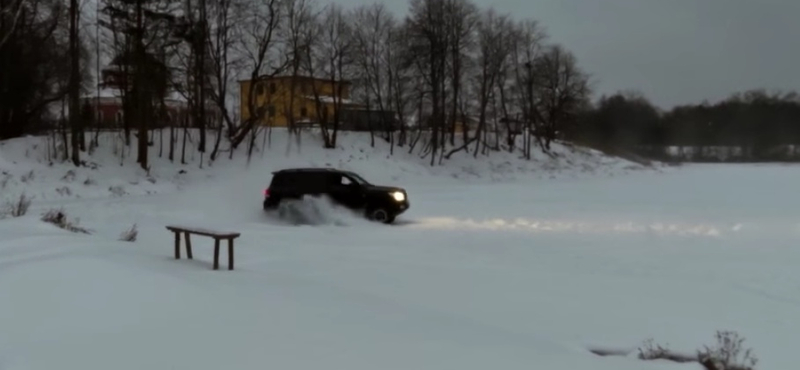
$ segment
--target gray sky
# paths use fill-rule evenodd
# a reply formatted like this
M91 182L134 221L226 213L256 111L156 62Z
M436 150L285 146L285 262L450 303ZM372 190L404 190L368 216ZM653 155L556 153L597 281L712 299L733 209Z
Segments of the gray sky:
M800 0L472 0L482 7L494 6L497 11L512 13L516 18L535 18L547 29L552 41L562 44L576 55L582 68L592 74L596 95L624 89L640 90L660 107L669 108L677 104L694 103L707 99L713 102L724 98L736 91L758 88L789 90L800 90ZM405 15L409 4L404 0L381 0L398 15ZM344 5L369 3L373 0L332 0Z

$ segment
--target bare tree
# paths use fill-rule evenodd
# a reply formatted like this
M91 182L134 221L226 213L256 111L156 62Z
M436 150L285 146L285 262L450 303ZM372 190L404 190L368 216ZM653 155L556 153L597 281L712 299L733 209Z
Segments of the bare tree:
M240 58L235 58L234 41L241 30L237 25L244 11L250 11L244 7L252 4L231 0L209 0L186 0L184 15L175 21L176 26L173 35L184 42L175 45L175 51L182 69L184 82L174 82L175 87L189 102L190 124L185 125L184 135L186 138L189 125L199 129L199 136L198 150L201 154L201 162L207 146L207 129L212 125L219 127L210 159L214 161L219 150L224 127L228 127L228 134L232 135L237 127L228 109L228 85L231 81L232 68ZM215 114L209 115L210 107L214 107Z
M118 97L121 101L121 114L122 122L117 122L122 124L124 144L126 147L130 145L130 135L132 123L131 116L124 111L130 110L130 100L128 94L131 81L127 78L130 74L131 68L127 63L119 63L113 64L119 60L119 56L130 54L130 44L128 39L125 34L127 27L127 4L119 4L115 1L104 0L98 6L107 18L98 18L97 22L102 26L111 34L107 36L107 42L112 64L110 67L115 69L113 72L118 76L125 76L122 78L114 77L113 80L118 90ZM115 119L119 120L119 114ZM125 151L121 151L123 157Z
M31 0L21 1L8 0L0 2L0 65L4 66L0 70L0 139L21 136L33 130L44 128L41 123L56 119L50 108L64 98L68 91L70 72L69 63L64 63L69 57L68 16L65 2L58 0Z
M246 107L247 116L232 135L231 140L231 153L250 135L250 141L248 147L248 158L252 153L259 126L266 116L268 104L260 103L258 97L264 93L262 81L267 78L273 77L285 70L287 64L286 60L279 57L280 41L278 33L284 14L286 2L292 2L298 0L259 0L245 3L240 24L240 41L238 45L239 50L243 56L243 65L249 72L250 87L246 95L241 97Z
M408 140L407 135L407 124L414 109L413 102L414 102L413 91L415 75L415 69L413 65L408 63L409 59L403 56L404 52L410 50L407 46L408 40L405 34L405 29L398 24L390 28L388 38L387 46L385 50L390 104L391 110L395 112L397 121L399 124L399 136L397 142L398 146L404 146Z
M466 116L458 113L463 110L462 88L465 71L469 66L465 64L470 62L469 53L474 44L474 32L477 22L478 10L474 3L467 0L446 0L445 6L447 23L446 27L448 40L449 64L450 110L448 126L450 145L455 145L456 126L458 121L462 122L463 137L464 143L468 141L469 134ZM444 132L443 132L441 144L445 144Z
M80 74L81 66L79 24L80 24L80 12L78 0L70 0L69 13L70 24L69 31L69 61L70 67L69 90L69 121L71 132L71 160L75 166L80 166L80 136L82 133L83 126L80 103L81 83L81 76Z
M523 139L523 153L526 159L531 159L532 138L540 139L537 133L537 128L542 120L541 115L537 109L534 87L533 74L533 65L535 60L543 52L546 35L537 22L530 20L524 20L517 25L515 34L512 39L514 44L512 70L513 81L509 93L515 116L520 116L525 125Z
M158 111L155 107L163 104L164 96L167 92L170 79L169 72L163 56L165 50L169 45L171 32L174 25L176 6L171 1L148 0L105 0L103 7L104 13L109 16L109 20L103 20L102 24L111 29L117 46L114 60L122 70L120 75L126 136L126 144L129 144L129 130L135 122L137 129L137 161L143 169L149 170L148 150L150 143L149 133L151 128L151 123L159 119Z
M576 59L572 54L559 45L547 47L547 51L534 61L534 84L537 97L537 110L541 113L545 149L549 151L551 142L560 134L563 127L576 117L580 109L586 105L590 94L587 75L578 68Z
M397 79L396 67L397 63L393 63L392 59L394 44L393 35L397 29L397 21L384 5L380 3L358 7L353 13L354 64L360 71L361 88L363 92L362 100L366 103L368 109L371 109L373 101L381 113L379 118L382 126L385 130L385 138L390 141L390 153L394 148L394 138L395 120L387 122L388 117L384 114L392 105L392 88ZM369 119L371 138L374 146L374 130Z
M490 104L495 99L499 92L497 86L504 82L508 63L513 50L513 23L508 15L498 15L492 8L482 13L477 27L478 41L478 51L476 59L478 70L475 80L477 86L478 124L473 140L477 140L474 152L474 156L478 155L481 142L486 149L487 143L486 135L488 131L487 122L487 115Z
M312 91L315 101L316 117L322 133L325 148L335 148L344 96L345 81L354 62L355 41L352 26L349 22L342 7L332 2L325 10L318 25L320 27L319 36L308 50L312 50L314 55L307 59L308 63L307 67L313 76L318 75L328 82L331 93L330 102L322 100L318 84L312 83ZM327 108L332 107L332 112Z
M419 123L431 131L427 146L429 148L431 157L430 164L434 166L441 144L440 135L444 132L446 115L444 111L446 75L446 69L449 47L448 43L447 12L446 0L411 0L410 12L405 24L408 41L408 49L403 53L418 69L425 85L429 90L430 114Z
M219 129L210 159L214 161L218 153L223 133L223 127L227 127L227 133L235 132L236 126L233 115L228 109L229 85L232 81L234 70L239 67L241 60L235 53L233 49L239 30L236 26L240 15L240 3L234 2L236 0L212 0L210 8L211 16L211 29L208 34L209 40L209 56L212 66L211 87L210 92L220 116Z
M282 53L287 64L287 73L290 78L288 89L283 104L280 108L287 120L287 124L290 133L295 134L298 141L300 140L300 132L297 125L295 114L297 107L298 88L307 83L305 77L313 75L313 45L319 37L320 28L318 21L319 14L316 9L316 3L311 0L295 0L285 3L284 7L286 18L285 26L281 30L281 37L284 42Z
M24 0L13 0L11 1L6 1L0 2L0 52L2 52L4 46L11 38L14 35L18 25L23 19L23 14L25 7L23 6Z
M185 22L186 26L180 36L185 40L189 47L190 53L187 81L189 89L189 103L192 126L199 130L199 137L198 150L201 154L201 167L202 165L202 157L206 150L206 130L208 123L206 106L210 69L208 64L209 22L207 0L186 0Z

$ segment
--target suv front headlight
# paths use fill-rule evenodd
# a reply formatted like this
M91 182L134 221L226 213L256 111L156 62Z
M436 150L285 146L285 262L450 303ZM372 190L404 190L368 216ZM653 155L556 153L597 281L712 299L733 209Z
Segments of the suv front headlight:
M391 193L391 195L395 201L401 202L405 200L405 194L402 192L398 191Z

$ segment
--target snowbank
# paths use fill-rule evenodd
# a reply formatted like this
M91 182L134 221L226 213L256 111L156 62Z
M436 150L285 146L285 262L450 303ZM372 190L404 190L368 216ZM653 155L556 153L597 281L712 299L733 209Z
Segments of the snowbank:
M584 148L555 143L552 158L536 149L531 161L520 159L520 153L497 152L475 158L469 153L461 152L437 166L429 166L429 158L421 158L417 152L409 153L407 147L396 147L391 155L389 144L376 136L374 148L368 133L340 132L337 149L323 150L319 137L307 131L299 137L290 137L286 131L275 128L268 137L260 137L257 143L259 148L248 163L244 150L240 150L229 160L229 153L223 152L214 163L208 163L208 155L202 155L196 150L199 140L197 131L187 136L185 155L183 149L183 133L178 134L173 161L169 160L169 129L153 133L150 156L151 168L148 173L136 165L136 137L132 136L132 144L124 147L121 133L103 132L98 136L98 146L89 153L81 153L85 165L78 168L59 160L58 142L46 137L28 137L0 142L0 188L4 197L14 197L23 191L39 201L172 193L190 184L201 184L234 176L262 187L268 182L272 171L287 167L335 167L356 171L375 183L465 183L525 181L547 179L576 179L617 175L645 169L640 165ZM213 146L214 136L210 133L208 139L208 154Z

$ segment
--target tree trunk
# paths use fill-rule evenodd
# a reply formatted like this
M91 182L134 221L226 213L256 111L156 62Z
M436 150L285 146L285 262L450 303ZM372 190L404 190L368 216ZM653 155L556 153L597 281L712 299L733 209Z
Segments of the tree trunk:
M175 145L177 138L176 139L175 127L176 121L180 119L179 117L175 117L174 119L170 119L168 123L170 132L169 143L169 149L168 158L170 162L174 162Z
M79 7L78 0L70 0L70 37L69 35L70 63L69 94L69 120L71 132L71 147L72 151L71 156L72 161L75 166L80 166L81 133L80 126L81 122L80 99L80 59L79 24Z
M206 127L207 121L205 103L206 99L205 95L206 91L206 86L205 82L206 78L205 68L206 44L207 19L206 10L206 4L205 0L200 0L200 18L201 30L198 37L196 50L197 62L195 66L196 72L196 85L198 88L196 98L197 119L196 123L199 127L199 132L200 136L199 140L198 149L200 153L206 153Z
M213 162L216 158L218 154L221 143L221 139L223 135L223 131L225 126L222 122L218 122L219 124L216 137L215 140L214 147L210 156L210 161L212 161Z
M136 28L137 36L135 40L136 55L135 72L134 70L135 82L135 116L138 124L137 153L137 163L139 163L142 169L149 170L148 157L148 121L145 117L147 110L145 106L145 101L150 97L146 90L149 85L144 75L145 71L146 57L143 41L143 11L142 4L143 0L136 1L136 20L137 24Z
M188 127L189 123L185 122L183 129L182 151L181 156L181 164L187 164L186 161L186 143L188 140Z

